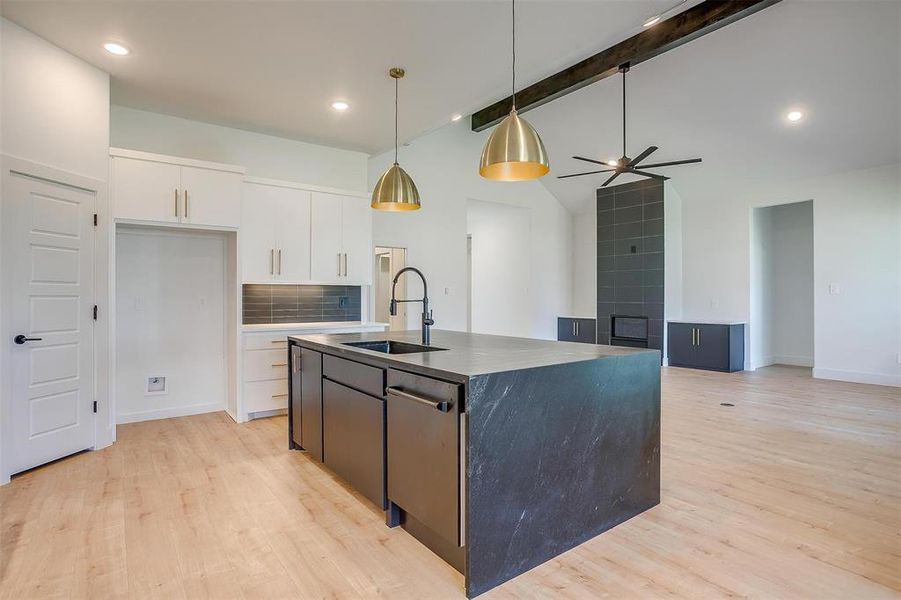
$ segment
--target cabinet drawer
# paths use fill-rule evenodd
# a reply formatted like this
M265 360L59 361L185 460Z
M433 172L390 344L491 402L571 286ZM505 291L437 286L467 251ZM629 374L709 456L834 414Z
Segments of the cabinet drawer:
M332 381L323 380L323 459L325 464L354 488L382 508L386 509L385 490L385 451L384 447L385 423L385 402L380 398L373 397Z
M460 457L459 412L462 392L461 386L417 375L389 369L387 394L388 499L441 537L459 547L462 543L460 532Z
M287 408L288 390L288 385L287 378L283 380L248 382L244 384L244 403L245 411L249 413Z
M262 334L256 333L250 334L244 333L244 350L262 350L281 349L285 350L285 355L287 355L287 335L283 333L279 334Z
M248 350L244 352L244 368L243 373L244 381L249 382L282 379L286 379L288 374L288 368L285 349L267 349L265 350Z
M334 381L341 383L358 390L382 398L384 394L385 370L329 355L323 355L323 376Z

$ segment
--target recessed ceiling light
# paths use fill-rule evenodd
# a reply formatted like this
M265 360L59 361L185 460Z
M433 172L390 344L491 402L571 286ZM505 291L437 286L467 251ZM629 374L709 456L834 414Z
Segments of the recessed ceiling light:
M655 15L644 22L643 27L650 27L654 25L660 21L661 20L661 16L659 15Z
M451 121L455 122L460 120L462 117L462 115L460 114L456 114L452 116Z
M786 117L789 121L793 122L797 122L803 119L804 113L798 110L794 110L787 113Z
M347 102L341 101L336 101L331 104L332 108L338 111L345 111L349 108L349 104Z
M103 46L106 51L112 54L119 56L123 56L129 54L129 49L123 45L113 42L106 42Z
M606 164L613 167L619 166L619 160L615 159L611 159L607 161L606 160Z

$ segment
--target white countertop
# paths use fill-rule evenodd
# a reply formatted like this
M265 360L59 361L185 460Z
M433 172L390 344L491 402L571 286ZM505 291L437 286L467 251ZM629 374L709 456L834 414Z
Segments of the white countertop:
M574 315L558 315L558 318L573 319L588 319L595 320L596 316Z
M283 331L312 332L346 330L360 331L361 330L380 331L389 328L387 323L355 321L341 321L339 322L317 322L295 323L253 324L248 324L242 325L242 332L279 332Z

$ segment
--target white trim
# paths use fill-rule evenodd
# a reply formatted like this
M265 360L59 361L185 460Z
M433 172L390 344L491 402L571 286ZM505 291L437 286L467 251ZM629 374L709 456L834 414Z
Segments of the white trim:
M843 381L857 383L881 385L888 386L901 387L901 375L896 375L839 370L818 368L813 368L813 378Z
M115 148L111 147L109 150L109 155L115 157L120 157L155 162L213 170L237 173L242 175L246 173L246 168L242 166L205 161L182 157L177 157L134 150L121 148Z
M115 425L111 409L112 397L112 368L113 354L109 343L112 335L113 311L110 261L111 245L109 188L108 182L5 154L0 154L1 171L0 179L5 180L8 172L15 172L25 176L82 189L94 194L95 202L94 209L98 216L98 224L94 234L94 302L99 306L98 319L94 325L94 399L98 405L98 411L94 416L94 451L111 445L115 438ZM7 454L8 430L4 429L0 434L0 486L10 481L10 473L3 459ZM8 427L9 401L8 377L0 377L4 382L0 389L0 420L4 428ZM6 335L8 329L6 290L4 285L0 284L4 298L0 315L0 335ZM0 344L0 373L5 374L9 366L9 349L7 344Z
M226 411L225 403L220 402L198 405L151 410L118 415L117 420L117 424L121 424L154 420L203 414L213 412Z
M768 360L771 360L771 364L792 366L807 367L809 368L814 366L814 362L813 357L805 356L774 355Z
M283 408L279 409L267 410L262 411L252 412L247 413L247 421L260 418L264 418L273 416L286 415L287 413L287 408Z
M254 184L288 188L314 192L327 193L368 199L371 195L367 192L364 192L337 188L272 179L245 175L244 182Z
M237 232L240 227L219 226L198 224L187 222L183 223L171 222L164 222L149 220L115 218L116 225L130 225L146 227L163 228L220 232Z

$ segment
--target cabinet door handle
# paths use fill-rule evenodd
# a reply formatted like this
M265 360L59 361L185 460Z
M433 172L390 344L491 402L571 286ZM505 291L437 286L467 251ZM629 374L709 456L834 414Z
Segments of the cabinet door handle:
M185 218L189 218L189 197L188 192L186 189L184 192L184 214Z
M281 344L283 343L287 344L287 340L271 340L270 344Z
M340 251L337 255L338 261L338 267L337 274L340 278L341 274L341 255Z
M700 346L700 328L697 328L697 333L696 337L697 341L697 346Z
M393 387L387 387L386 390L389 396L393 395L405 399L433 408L441 412L448 412L451 404L446 401L437 401L433 400L409 393L401 389Z
M274 249L270 249L270 275L274 275Z
M281 398L287 397L289 395L286 393L282 394L278 394L274 395L271 396L272 399Z
M179 215L178 188L174 188L174 212L176 219Z
M577 320L575 323L576 327L576 336L578 337L580 334L580 324Z
M282 250L278 248L278 274L281 275L282 273Z
M288 363L286 362L281 362L277 363L273 363L272 362L271 367L280 367L287 366Z
M693 327L691 328L692 336L692 340L691 342L693 347L695 344L695 328Z

